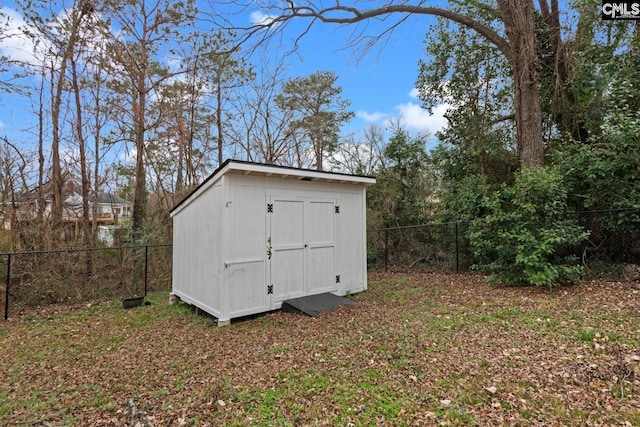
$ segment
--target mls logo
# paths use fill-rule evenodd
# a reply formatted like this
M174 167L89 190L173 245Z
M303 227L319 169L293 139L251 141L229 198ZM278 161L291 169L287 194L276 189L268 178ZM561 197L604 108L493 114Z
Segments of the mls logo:
M605 20L629 20L640 19L640 0L614 1L606 1L602 0L602 18Z

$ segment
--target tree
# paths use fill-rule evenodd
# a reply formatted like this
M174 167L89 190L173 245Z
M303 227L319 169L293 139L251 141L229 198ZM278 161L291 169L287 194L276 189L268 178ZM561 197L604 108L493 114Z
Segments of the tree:
M291 130L289 124L293 119L294 112L290 110L284 111L278 109L275 101L283 81L285 66L280 60L273 64L273 57L261 57L258 62L259 68L255 78L248 83L238 97L232 100L233 108L236 112L234 125L230 127L232 138L236 146L241 147L246 160L262 162L268 164L282 164L291 166L296 163L291 161L294 150L293 141L290 134Z
M6 55L0 55L0 94L5 93L10 93L18 94L22 91L23 87L15 82L22 76L18 73L10 74L12 67L21 64ZM6 9L0 7L0 42L2 42L16 36L16 35L11 29L11 18Z
M573 84L582 101L578 114L583 120L583 125L589 135L589 143L557 138L550 151L550 161L563 172L567 180L571 196L571 202L575 210L603 210L614 208L620 211L598 215L598 225L606 230L627 233L637 233L640 216L624 209L640 207L640 130L640 89L636 86L640 76L640 29L613 21L601 21L600 17L590 13L580 19L580 27L573 42L580 51L579 60L573 64L574 76Z
M513 144L515 132L512 109L513 101L509 65L498 49L475 31L444 18L439 18L427 34L424 44L428 59L419 61L419 74L416 84L424 107L430 111L434 107L444 103L447 107L446 117L448 121L448 126L437 134L439 143L431 152L431 162L440 173L444 184L443 191L449 198L464 183L467 176L478 176L486 192L492 184L504 182L509 179L514 168L514 158L517 154L517 147ZM477 20L488 24L495 19L494 11L464 6L465 13ZM457 11L461 6L452 6Z
M217 139L218 165L222 164L224 160L224 140L223 113L226 111L225 104L229 99L233 90L244 85L255 77L251 68L239 54L239 47L234 48L232 40L235 34L226 34L219 32L212 36L207 46L209 50L207 56L208 62L205 66L207 73L211 78L215 93L215 125L217 132ZM230 121L227 117L225 122Z
M78 0L64 15L59 15L48 9L49 4L44 2L38 3L36 8L30 1L27 5L20 3L27 19L33 28L37 29L38 33L26 31L35 41L47 45L50 63L48 71L51 82L51 145L52 167L51 176L52 194L52 204L51 217L53 230L57 230L61 223L63 210L62 201L62 172L60 154L60 144L62 136L62 125L61 121L63 97L68 82L67 69L75 53L82 36L81 32L85 20L94 11L85 0Z
M295 118L291 123L292 130L299 130L308 140L314 155L315 166L317 170L323 170L324 153L334 149L337 143L340 127L354 116L353 112L347 110L351 101L339 99L342 91L340 87L335 86L338 76L328 71L319 71L308 76L290 79L283 84L282 91L276 98L276 103L281 110L291 112Z
M359 175L373 175L382 167L384 167L384 158L383 151L385 146L384 141L384 131L378 126L372 123L368 128L364 129L361 139L357 139L352 135L347 136L336 148L333 154L328 160L332 170L347 173Z
M431 216L429 200L433 192L433 182L429 173L425 146L427 135L412 136L403 127L397 127L389 142L384 148L382 154L384 165L377 172L377 182L369 191L368 201L371 206L375 206L381 222L378 226L387 227L392 227L422 224Z
M193 18L195 13L193 1L181 2L173 2L169 0L156 0L149 2L142 0L127 1L111 0L103 4L104 10L112 21L121 30L116 34L107 34L110 40L116 75L124 75L128 81L120 87L128 92L128 98L130 115L136 156L134 199L132 219L132 228L134 239L139 240L142 235L146 204L146 181L145 168L146 132L157 125L148 117L150 96L159 90L160 85L175 73L169 73L166 67L156 61L155 57L162 45L166 45L169 41L180 37L179 30L184 29Z
M311 25L317 21L325 23L366 25L366 21L372 19L385 19L395 15L399 19L391 23L379 37L363 37L365 30L359 27L353 31L354 40L361 39L368 48L381 37L387 36L410 15L428 15L439 16L453 21L472 29L492 43L505 57L510 65L513 78L514 112L517 130L517 151L520 162L523 167L544 165L544 142L542 132L540 95L538 91L539 79L535 18L536 10L532 0L497 0L497 8L490 4L478 2L470 2L493 12L496 24L501 26L496 29L465 14L447 8L424 6L423 0L412 4L407 2L400 4L389 2L374 8L359 7L357 1L350 5L339 2L327 7L323 2L293 2L279 3L267 2L264 6L267 14L272 18L251 28L246 37L258 34L264 39L270 36L266 33L260 33L260 30L273 29L272 34L285 28L287 23L293 19L304 18L311 20ZM553 34L555 46L554 53L559 64L564 63L565 51L561 42L559 30L558 1L552 0L550 7L545 0L538 0L550 34Z

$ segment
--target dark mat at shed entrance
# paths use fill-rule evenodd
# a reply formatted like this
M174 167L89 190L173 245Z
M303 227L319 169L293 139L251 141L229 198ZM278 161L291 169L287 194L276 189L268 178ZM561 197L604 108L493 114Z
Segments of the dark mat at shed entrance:
M292 313L303 314L313 317L317 316L321 312L325 312L333 310L340 305L351 305L356 306L359 304L347 298L335 295L331 293L324 293L322 294L312 295L283 301L282 306L283 311Z

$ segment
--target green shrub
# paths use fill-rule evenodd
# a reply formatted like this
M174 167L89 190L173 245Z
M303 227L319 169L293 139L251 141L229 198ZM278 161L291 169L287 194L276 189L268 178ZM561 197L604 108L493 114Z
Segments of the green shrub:
M562 177L559 173L548 167L522 169L516 173L514 185L504 187L483 199L485 215L472 221L469 234L472 250L479 261L473 267L478 270L491 273L489 279L512 285L524 285L528 284L550 286L563 282L576 282L581 278L582 268L575 256L575 248L589 235L578 224L576 218L566 214L567 194Z

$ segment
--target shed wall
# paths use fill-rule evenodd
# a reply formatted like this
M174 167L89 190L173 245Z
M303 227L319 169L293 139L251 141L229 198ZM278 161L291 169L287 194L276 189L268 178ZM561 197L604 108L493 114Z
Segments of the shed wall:
M279 308L282 302L266 291L271 282L271 264L269 256L270 215L267 211L267 201L279 198L308 201L333 201L340 211L335 221L335 264L330 266L334 274L340 276L339 282L334 284L335 293L342 295L366 290L366 205L364 185L288 179L279 176L269 177L248 174L230 173L224 175L213 185L200 192L174 215L173 292L183 300L208 312L224 323L229 319ZM305 266L307 276L312 273L314 279L324 270ZM330 258L324 257L321 264L330 263Z
M336 249L338 254L337 267L340 280L337 293L341 295L366 290L366 202L364 186L360 185L306 181L244 175L231 175L229 182L229 204L232 223L230 228L235 236L224 254L227 263L232 263L236 260L252 262L243 264L244 273L252 277L251 283L258 277L260 268L263 272L263 282L255 286L255 293L264 294L263 289L267 284L266 252L268 235L266 211L267 198L272 195L324 199L335 199L340 208L339 220L337 222L337 234ZM260 306L268 302L253 300L250 305ZM243 305L243 301L236 301L238 309ZM241 282L241 278L234 274L234 278Z
M228 189L224 207L228 221L224 228L229 232L223 254L225 286L228 292L228 303L226 309L226 314L229 318L236 317L268 310L265 273L266 248L265 225L265 214L266 210L264 189L256 178L243 179L239 176L228 176Z
M223 310L222 303L222 240L214 237L220 234L222 223L222 185L216 185L191 202L189 209L185 209L173 218L173 292L186 302L198 306L218 318Z

